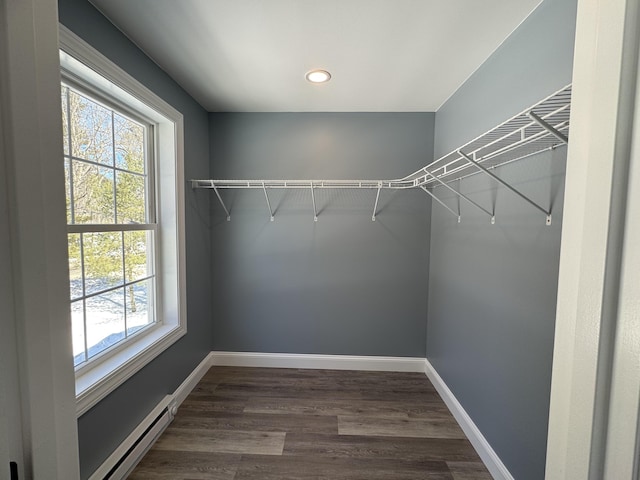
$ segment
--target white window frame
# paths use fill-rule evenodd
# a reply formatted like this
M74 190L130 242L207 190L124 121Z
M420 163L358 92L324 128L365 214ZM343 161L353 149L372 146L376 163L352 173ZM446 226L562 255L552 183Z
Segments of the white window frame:
M65 27L60 24L60 51L61 69L65 78L74 79L96 91L100 95L110 97L138 112L144 117L152 121L155 132L155 189L158 226L156 244L157 267L156 276L157 288L156 309L157 323L79 369L76 373L76 412L78 417L87 411L187 333L186 314L184 212L184 166L183 161L184 139L183 115L176 110Z

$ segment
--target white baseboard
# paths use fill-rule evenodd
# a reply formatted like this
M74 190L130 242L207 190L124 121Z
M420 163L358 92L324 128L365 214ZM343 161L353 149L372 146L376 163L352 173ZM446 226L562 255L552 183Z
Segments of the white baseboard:
M175 391L172 396L173 398L173 404L175 408L179 407L207 372L213 364L214 352L210 352L200 363ZM174 416L175 412L173 412Z
M423 359L425 373L436 389L470 441L476 451L495 480L514 480L512 475L496 453L486 439L443 380L428 360Z
M298 354L272 353L240 352L231 352L213 351L211 355L212 365L225 366L284 368L349 370L378 371L416 372L424 372L425 358L405 357L362 356L340 355Z

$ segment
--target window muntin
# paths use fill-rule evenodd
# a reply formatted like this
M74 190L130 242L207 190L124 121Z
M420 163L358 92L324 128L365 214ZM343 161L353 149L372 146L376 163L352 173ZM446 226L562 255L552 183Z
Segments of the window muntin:
M155 306L156 302L155 245L157 234L152 159L153 125L133 116L120 107L65 81L62 85L62 111L66 189L74 364L79 369L158 321Z

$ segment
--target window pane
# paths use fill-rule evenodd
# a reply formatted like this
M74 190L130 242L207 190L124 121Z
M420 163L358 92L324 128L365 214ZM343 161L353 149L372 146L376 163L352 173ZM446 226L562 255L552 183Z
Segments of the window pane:
M79 298L83 296L82 272L81 251L81 241L80 234L68 234L69 275L70 281L70 292L71 300Z
M117 219L119 223L146 223L146 206L145 177L141 175L117 171L116 176Z
M72 224L71 200L70 177L70 167L69 163L70 163L69 159L65 158L64 160L65 180L66 204L67 224Z
M63 135L64 155L69 155L69 143L68 128L67 101L68 87L62 86L61 90L62 116Z
M84 317L83 302L81 299L80 301L72 302L71 305L72 333L72 337L74 361L74 367L86 360L85 353L85 340Z
M112 114L110 110L71 90L69 95L70 117L70 124L72 140L72 156L113 166Z
M114 117L115 158L116 166L123 169L143 174L145 173L144 150L144 144L145 130L143 126L116 113L115 112Z
M127 335L130 335L150 324L153 323L152 295L153 289L153 279L150 279L132 284L127 286Z
M113 345L124 338L125 334L124 297L124 287L119 289L86 299L87 344L88 356L90 358Z
M124 233L125 274L125 281L130 282L147 277L153 274L152 250L153 246L153 231L129 231Z
M79 161L73 160L73 181L74 223L79 224L93 223L94 224L115 223L114 208L114 169L105 168Z
M122 284L123 280L122 237L121 232L102 232L100 233L87 233L83 234L83 244L85 289L86 295L107 289Z

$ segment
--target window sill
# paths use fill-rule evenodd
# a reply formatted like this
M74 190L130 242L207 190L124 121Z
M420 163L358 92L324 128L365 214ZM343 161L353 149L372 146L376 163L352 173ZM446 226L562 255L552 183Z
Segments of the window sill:
M136 373L184 335L186 334L186 326L171 325L160 325L143 335L139 339L131 341L126 347L98 364L94 367L84 370L76 376L76 411L77 417L81 416Z

